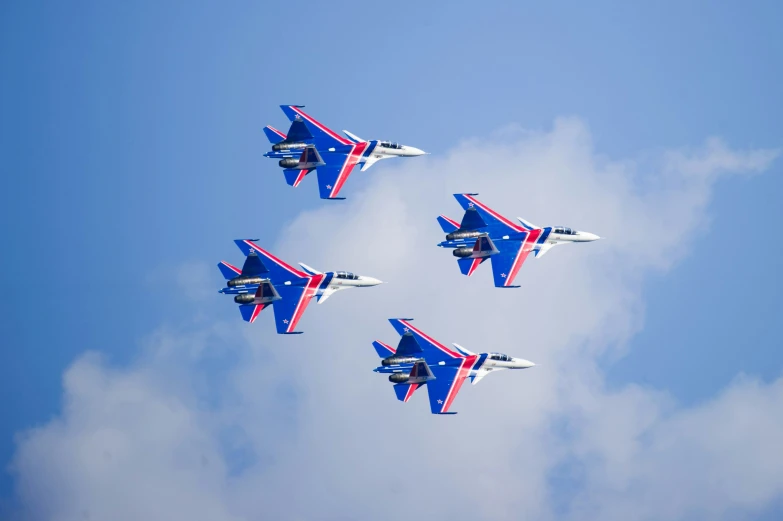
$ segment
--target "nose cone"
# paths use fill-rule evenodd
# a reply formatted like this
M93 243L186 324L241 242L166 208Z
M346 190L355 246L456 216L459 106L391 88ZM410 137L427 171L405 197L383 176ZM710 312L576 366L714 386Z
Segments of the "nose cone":
M534 367L536 364L530 361L523 359L514 359L515 363L515 365L519 368L527 368Z
M405 154L405 156L419 156L424 155L427 153L417 148L409 146L404 146L403 151Z
M587 232L579 232L580 238L585 241L593 241L601 239L601 237L600 237L595 234Z
M360 280L362 286L374 286L384 283L378 279L371 277L366 276L362 276L361 275Z

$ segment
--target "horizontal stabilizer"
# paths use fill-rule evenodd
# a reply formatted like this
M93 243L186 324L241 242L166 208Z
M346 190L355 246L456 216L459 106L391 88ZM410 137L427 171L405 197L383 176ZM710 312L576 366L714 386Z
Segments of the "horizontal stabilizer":
M407 402L416 390L421 387L425 383L418 383L408 384L402 383L404 384L396 384L392 387L394 387L395 393L398 399L403 402Z
M283 172L288 185L294 187L298 187L301 182L306 176L306 175L315 170L313 167L309 169L284 169Z
M379 357L383 359L395 354L395 349L392 347L382 342L378 341L374 341L372 344L379 356Z
M463 275L470 276L473 274L480 264L487 260L490 257L479 257L475 258L461 258L457 260L460 270Z
M445 216L440 215L437 219L444 233L451 233L459 229L460 227L459 223Z
M260 304L240 305L239 307L242 317L246 322L253 323L256 319L262 310L269 306L269 303Z
M280 131L270 126L266 126L263 130L271 144L278 144L286 139L286 135Z
M218 265L218 267L226 280L230 280L233 279L241 274L241 270L238 268L222 260Z
M251 252L246 258L240 275L247 276L256 276L269 271L264 265L258 256L255 252Z

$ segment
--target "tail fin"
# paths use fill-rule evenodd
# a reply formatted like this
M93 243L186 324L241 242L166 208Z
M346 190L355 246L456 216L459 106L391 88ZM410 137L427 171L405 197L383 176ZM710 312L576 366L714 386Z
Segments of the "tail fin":
M242 273L240 269L222 260L218 265L218 267L226 280L230 280L235 278Z
M266 126L263 130L271 144L278 144L286 139L286 135L280 131L270 126Z
M461 229L470 230L478 230L487 226L487 224L485 221L474 207L469 207L465 212L460 227Z
M251 252L246 258L242 269L241 274L245 276L256 276L269 271L263 263L255 252Z
M440 215L437 219L443 231L448 234L454 232L460 228L459 223L445 216Z
M372 344L380 358L386 358L394 354L395 354L396 350L390 346L379 341L374 341Z
M310 276L288 264L269 252L265 250L250 240L240 240L234 241L245 255L249 255L251 251L255 251L269 271L270 277L273 281L291 281L300 282L304 279L309 279Z

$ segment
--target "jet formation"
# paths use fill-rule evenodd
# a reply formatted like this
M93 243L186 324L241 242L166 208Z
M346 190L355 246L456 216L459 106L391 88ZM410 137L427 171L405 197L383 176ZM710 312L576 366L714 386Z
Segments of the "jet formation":
M338 196L355 166L361 165L361 171L367 170L377 161L394 157L409 157L425 155L425 152L417 148L388 141L372 140L365 140L348 131L343 131L344 137L317 121L302 110L303 105L281 105L282 110L292 123L287 135L269 125L263 129L272 146L272 151L265 153L265 157L278 159L287 183L294 187L298 186L307 174L316 169L320 196L323 199L339 200L344 198Z
M465 212L460 223L443 215L437 219L442 229L446 234L446 239L437 245L443 248L452 248L452 254L456 257L461 273L470 277L485 260L491 259L495 287L508 288L519 288L512 283L529 254L533 252L535 257L541 257L556 245L568 243L590 242L600 239L598 235L561 226L540 227L521 218L517 218L520 224L515 223L477 200L474 193L453 194Z
M227 283L220 293L234 296L243 320L252 324L266 307L273 306L277 334L299 334L296 328L311 299L315 298L319 304L339 290L375 286L383 283L378 279L345 271L320 272L302 263L296 268L260 247L255 240L234 240L246 258L241 269L222 260L218 266ZM522 218L515 222L501 215L476 199L477 193L459 193L454 196L465 212L460 222L442 215L436 218L447 237L436 246L452 249L462 274L471 276L484 261L491 259L495 288L519 288L514 283L520 269L530 253L539 258L558 244L592 242L601 238L594 234L561 226L538 226ZM450 409L465 380L470 379L474 385L490 372L534 367L532 362L500 353L474 353L457 344L447 347L413 326L410 319L395 318L389 320L401 338L396 348L379 341L372 343L382 362L374 371L388 376L398 399L407 403L416 390L426 385L432 414L455 414ZM341 135L325 126L303 111L303 105L280 105L291 124L286 134L268 125L263 129L272 146L264 156L277 159L288 184L297 188L307 175L315 170L321 199L344 200L339 194L357 165L364 171L380 160L395 157L412 157L426 154L421 149L388 141L364 140L347 130Z

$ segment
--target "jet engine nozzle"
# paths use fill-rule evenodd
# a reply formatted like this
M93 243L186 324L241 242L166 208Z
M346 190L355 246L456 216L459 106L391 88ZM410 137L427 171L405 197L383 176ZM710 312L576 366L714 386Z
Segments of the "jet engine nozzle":
M481 232L475 231L458 230L453 232L446 235L446 239L450 241L455 240L473 238L479 237L481 234Z
M452 254L456 257L463 258L470 257L473 253L473 248L469 247L463 247L452 250Z
M256 297L252 294L246 293L248 294L240 294L235 296L234 299L235 303L240 304L249 304L254 302L255 298Z
M398 365L412 363L418 362L422 359L414 357L398 356L393 356L385 358L381 362L383 366Z
M395 383L405 383L409 380L409 376L407 374L401 373L394 373L389 376L389 381Z
M282 142L276 144L272 146L272 150L277 152L282 151L301 149L305 148L308 145L305 143L288 143Z
M279 166L283 168L296 168L299 164L299 160L294 158L284 158L279 161Z
M244 285L261 284L264 279L257 277L237 277L227 282L228 287L234 287Z

